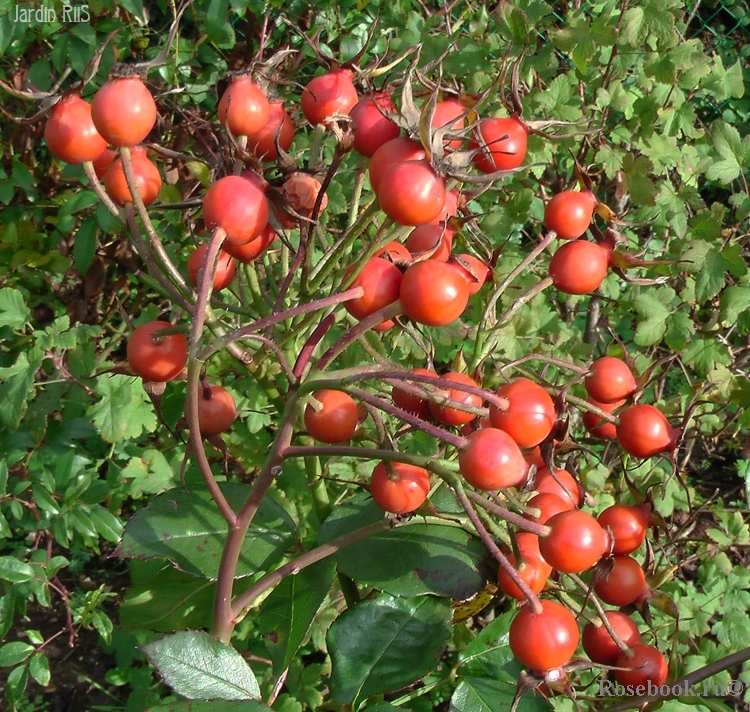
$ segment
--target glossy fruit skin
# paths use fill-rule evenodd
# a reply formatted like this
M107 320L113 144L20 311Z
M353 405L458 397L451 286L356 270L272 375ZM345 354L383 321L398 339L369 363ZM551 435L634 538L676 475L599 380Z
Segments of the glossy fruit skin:
M475 138L470 141L468 149L477 151L472 159L477 169L484 173L490 173L502 170L509 170L520 167L527 156L528 130L525 124L515 116L508 118L498 117L481 119L475 130Z
M559 571L567 573L579 573L592 567L609 550L609 537L593 516L580 510L572 510L556 514L545 523L552 530L549 535L540 540L540 550L542 555L549 564Z
M226 389L218 385L199 386L198 400L199 426L201 436L208 437L217 435L230 429L236 417L236 405L233 397ZM187 400L185 406L187 414Z
M237 245L244 244L260 236L267 224L269 211L268 202L263 192L248 179L238 176L228 176L218 180L210 186L204 197L203 204L204 221L210 230L220 227L226 231L228 244Z
M539 548L539 537L528 532L518 532L516 536L516 542L520 555L522 565L518 565L515 553L508 553L507 558L517 571L519 575L533 593L537 594L542 591L552 571L552 567L542 558ZM525 600L525 595L504 568L500 567L498 574L498 583L505 594L519 600Z
M449 133L460 133L463 129L465 125L464 108L458 100L454 98L450 98L436 103L431 123L433 128L442 128L450 125ZM461 147L462 142L462 138L445 138L444 145L447 150L455 150Z
M109 79L97 92L93 98L91 108L93 121L98 131L108 144L118 147L132 147L142 142L150 132L156 121L157 112L154 98L138 76Z
M668 664L666 659L655 647L641 643L636 643L630 647L634 654L632 658L628 658L625 654L621 653L615 663L616 667L628 669L615 671L615 678L620 685L636 687L640 685L648 686L649 682L654 686L659 687L666 682L668 675Z
M470 254L460 253L449 258L449 263L455 265L466 279L470 295L474 295L479 291L489 278L491 273L490 266L478 258Z
M591 191L564 191L552 197L545 207L543 223L550 230L555 230L559 239L572 240L581 237L589 227L598 201Z
M410 266L403 275L400 293L400 300L405 314L416 322L430 326L443 326L449 324L459 318L467 306L469 295L468 285L465 279L453 265L433 260L425 260Z
M294 139L294 126L292 121L285 109L283 101L270 101L269 110L269 117L265 125L258 131L248 135L247 148L253 153L264 161L275 161L279 156L276 145L277 135L280 148L286 152L290 147Z
M318 124L326 124L325 120L336 113L348 115L359 99L357 92L353 84L353 73L347 69L335 69L328 73L313 78L302 91L301 102L303 112L307 120L314 126Z
M554 478L548 467L544 466L538 469L536 473L533 488L540 494L544 493L553 494L572 504L572 508L580 507L583 502L584 492L580 484L567 470L561 469L556 469Z
M377 193L381 209L393 220L401 225L416 226L428 223L440 215L445 203L446 194L444 182L426 161L406 161L391 166L385 173L380 182Z
M603 624L597 626L593 621L589 621L584 627L582 635L582 646L587 655L592 661L600 664L613 666L622 652ZM640 642L641 638L637 625L630 616L619 611L606 611L605 615L608 621L621 641L630 647Z
M556 601L552 600L540 600L542 612L535 616L528 603L520 609L510 625L509 634L509 642L511 650L519 662L535 671L546 671L565 665L575 653L580 637L576 620L572 612Z
M399 297L402 275L401 271L391 262L383 257L373 257L368 261L352 283L351 287L363 287L364 295L360 298L344 302L344 308L357 319L361 320L381 308L396 301Z
M607 421L597 414L591 411L585 411L582 416L582 420L584 425L589 432L596 437L603 439L615 439L617 436L615 423ZM625 400L617 401L610 404L605 403L601 403L589 397L588 402L606 412L611 413L625 404Z
M446 405L430 402L430 409L434 417L443 424L451 426L460 426L470 422L476 418L474 414L459 410ZM447 396L459 403L475 407L481 407L483 402L480 396L449 387ZM465 374L456 372L449 372L441 377L445 380L476 387L477 383L472 378Z
M398 137L384 144L376 150L371 159L368 171L372 190L377 194L383 176L389 168L398 163L417 160L422 160L426 159L426 153L422 145L406 137Z
M392 261L399 260L412 260L412 253L406 248L406 246L396 241L392 241L375 252L373 257L381 257L391 259Z
M626 399L635 393L637 389L637 383L628 365L622 360L616 357L604 356L593 362L584 381L584 385L589 396L600 403L610 404Z
M348 440L355 432L358 422L358 410L355 401L345 392L329 389L325 389L315 393L313 397L322 405L321 411L316 411L311 404L308 404L304 412L304 421L306 429L313 438L325 443L334 444Z
M606 250L598 244L584 240L574 240L560 246L552 256L549 267L549 273L555 287L560 291L567 294L578 295L588 294L601 285L607 275L608 267L608 259Z
M371 477L370 491L375 502L383 509L394 514L403 514L411 512L419 508L424 502L429 492L430 486L429 474L425 469L405 463L397 462L389 463L395 479L389 477L388 468L385 463L381 462L374 467Z
M620 444L627 453L639 458L647 458L665 452L673 451L678 432L672 428L668 421L657 407L647 404L637 404L624 409L620 414L620 421L617 427L617 437Z
M406 247L412 255L434 250L428 259L447 263L451 254L452 242L456 232L449 228L444 228L437 225L425 224L414 228L409 234L405 242Z
M394 113L395 109L389 92L378 92L374 94L362 97L349 113L354 125L354 148L360 155L371 157L385 143L398 137L400 132L399 127L385 114Z
M139 193L146 207L155 201L161 189L162 181L157 167L147 156L145 149L141 147L132 147L131 152L131 160ZM121 158L117 158L110 166L105 176L104 183L107 194L117 204L121 206L132 201L132 195L128 187L124 169Z
M220 250L213 282L213 291L220 291L230 285L235 275L235 265L234 260L230 254ZM203 267L206 253L208 249L208 245L204 244L195 249L188 258L187 263L188 276L192 285L197 287L199 274Z
M613 568L605 577L596 583L594 590L601 600L613 606L626 606L634 602L643 594L647 587L644 571L636 560L626 554L612 557Z
M250 263L266 251L271 244L278 238L278 235L268 223L259 236L248 242L241 245L234 245L225 241L222 250L244 264Z
M76 165L95 160L105 151L107 144L96 128L92 120L90 104L76 95L70 95L54 105L45 123L44 138L51 153L57 158L67 163Z
M247 136L255 134L263 130L269 120L270 114L270 104L265 94L252 80L250 76L241 76L232 79L222 95L218 105L218 114L221 124L235 136Z
M430 406L430 402L420 397L406 392L406 391L394 386L391 393L393 402L396 406L409 413L423 419L429 419L431 413ZM437 373L429 369L423 368L414 368L411 372L418 375L439 377ZM409 385L424 386L422 382L409 382Z
M450 219L458 214L459 206L461 202L461 195L456 188L446 192L445 201L440 213L427 224L432 225L437 225L441 227L447 227Z
M113 162L117 157L117 152L106 147L99 156L93 160L93 164L96 175L101 180L106 176L107 171Z
M508 399L510 404L508 410L502 411L492 404L490 408L490 419L493 426L506 431L523 448L532 447L539 444L548 437L556 420L555 408L551 397L541 386L526 378L518 378L498 388L497 396Z
M156 342L153 336L154 332L174 328L171 323L163 321L152 321L141 325L135 329L127 343L127 356L130 367L135 373L146 381L163 382L171 380L181 373L187 362L188 354L188 348L187 341L184 335L180 333L163 336Z
M620 504L614 504L601 512L597 518L601 526L610 532L613 543L612 553L616 555L630 554L638 549L644 542L648 529L652 522L652 515L648 505L631 506Z
M471 485L478 489L492 491L512 487L520 487L525 483L528 473L528 468L521 452L514 440L504 431L494 428L483 428L473 432L467 437L468 443L459 453L459 466L461 474Z
M540 524L544 524L554 515L564 511L569 511L575 508L573 503L567 496L565 499L553 493L544 492L536 495L527 502L525 506L540 509L540 516L536 517L525 514L524 517Z

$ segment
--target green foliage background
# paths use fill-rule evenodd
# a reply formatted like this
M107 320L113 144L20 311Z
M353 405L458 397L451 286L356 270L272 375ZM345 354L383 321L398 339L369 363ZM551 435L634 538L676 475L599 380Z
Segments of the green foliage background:
M678 672L690 671L744 646L750 634L747 442L750 382L747 377L750 291L747 257L750 209L750 98L750 16L743 2L687 4L678 0L567 3L521 0L499 3L456 3L451 10L406 1L320 4L210 0L191 3L167 61L148 76L159 105L159 142L191 155L218 148L200 122L215 121L216 87L225 72L246 62L253 54L265 12L271 20L269 47L298 49L278 90L292 104L305 83L321 70L302 34L319 31L323 51L346 60L362 49L373 22L378 24L362 65L422 43L422 64L443 55L443 82L464 92L481 93L518 56L524 119L568 122L549 129L558 139L530 138L527 168L469 204L480 217L459 241L482 253L497 252L496 284L520 262L540 233L545 198L574 184L574 156L592 172L598 197L624 215L621 230L630 252L670 263L607 278L601 296L568 298L547 291L482 341L474 338L482 304L473 302L463 327L427 330L437 364L447 365L460 354L473 365L489 357L485 386L497 384L501 366L532 353L589 363L597 354L629 352L641 373L654 368L645 396L686 428L676 475L663 462L625 463L613 449L588 442L576 465L598 508L629 497L628 480L652 492L670 534L655 544L654 567L680 618L655 613L655 634ZM101 686L115 709L138 710L170 699L137 645L152 644L165 632L206 627L213 581L162 561L130 561L131 588L115 605L111 582L125 572L107 556L120 543L125 522L179 489L185 446L179 432L185 386L169 387L162 402L162 422L137 378L119 372L131 327L171 311L116 224L83 183L82 170L55 162L42 141L41 97L30 100L4 92L0 184L0 508L0 656L10 708L47 710L50 668L44 643L52 633L29 627L24 616L63 607L76 631L94 629L113 662ZM327 583L307 606L311 627L294 632L302 651L275 648L268 636L275 606L297 605L294 591L283 590L240 626L235 644L253 662L265 700L282 670L290 668L275 710L337 709L354 701L372 709L496 710L508 702L518 670L503 639L509 620L502 612L480 632L463 623L451 628L448 600L390 591L381 580L374 598L340 616L330 565L309 580ZM116 61L153 59L162 47L174 9L167 3L90 1L88 23L14 23L15 3L0 1L0 78L11 89L45 92L74 86L102 44L116 31L84 96L90 99ZM210 362L212 376L223 375L242 414L227 440L236 471L256 469L264 460L284 395L284 380L269 358L250 374L223 356ZM402 617L435 636L429 670L416 665L422 654L393 649L400 675L388 682L345 667L347 645L363 641L390 615ZM284 523L285 535L266 560L249 562L249 574L322 537L303 465L291 462L273 490L268 517ZM206 163L163 163L162 204L200 195L211 179ZM178 210L153 211L155 224L171 255L181 267L194 240ZM370 348L406 366L423 366L424 352L414 340L399 332L371 340ZM342 226L357 160L350 156L329 190L328 228ZM499 315L546 273L546 255L517 278L498 304ZM346 482L366 480L366 464L327 462L325 474ZM551 385L565 383L566 372L522 366ZM405 692L386 703L381 695L409 685L423 678L423 694ZM411 451L432 454L435 445L415 435ZM344 500L362 488L333 483L332 492ZM189 463L183 481L194 489L201 476ZM484 112L502 112L502 96L493 93ZM350 366L369 358L362 349L346 355ZM300 131L294 149L307 151L310 135ZM525 710L544 706L540 698L529 698ZM572 709L570 701L555 699L555 708ZM662 709L685 709L673 700ZM439 656L450 635L449 653Z

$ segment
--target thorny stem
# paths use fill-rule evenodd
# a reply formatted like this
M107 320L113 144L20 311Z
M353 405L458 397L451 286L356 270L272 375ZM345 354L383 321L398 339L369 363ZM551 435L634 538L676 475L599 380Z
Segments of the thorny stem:
M105 207L120 223L124 223L123 217L115 204L111 199L102 186L100 181L95 171L92 161L88 161L83 164L84 172L92 188L101 202Z
M349 300L360 298L364 292L363 288L355 287L344 292L294 307L285 311L273 314L249 325L228 333L220 337L198 354L198 358L205 358L220 350L226 345L264 328L308 312L319 310L342 303Z
M220 488L213 474L205 452L199 426L199 392L201 388L200 380L203 361L198 358L197 353L199 347L205 320L205 310L209 300L213 285L213 277L221 245L226 236L223 230L219 228L214 233L205 256L204 267L204 276L199 285L198 297L189 344L187 416L191 443L202 475L208 489L220 510L222 515L231 527L236 524L237 517Z
M606 613L597 596L581 578L575 574L568 574L571 579L583 590L586 592L588 600L592 602L601 620L603 625L615 643L621 651L625 653L628 658L632 658L633 652L629 647L617 634L606 615Z
M401 314L403 310L399 300L396 301L380 309L366 317L348 331L320 357L316 368L321 371L325 369L335 358L360 336L373 327L385 321Z
M489 501L477 493L469 491L467 497L493 514L513 525L519 528L542 537L546 536L551 532L549 527L527 519L495 503Z
M283 453L290 443L294 431L295 413L298 406L298 399L292 384L281 420L282 424L277 433L269 454L245 502L230 527L219 567L213 613L212 634L223 642L229 642L235 625L234 616L235 609L232 603L232 594L237 565L247 532L262 501L274 480L282 472Z
M418 417L391 404L365 391L358 388L348 388L349 393L365 403L369 403L379 409L410 424L432 436L448 443L461 450L467 443L466 438L448 432L423 420Z
M127 220L135 246L142 259L143 259L150 274L152 274L162 288L171 299L183 309L189 313L193 313L194 309L193 305L189 304L175 287L173 283L166 278L163 271L158 269L152 257L149 249L141 234L135 219L132 203L127 203L125 209Z
M496 288L486 305L478 329L471 361L473 371L478 366L482 359L481 355L487 335L486 325L493 326L495 305L515 279L550 245L557 235L555 231L550 231L544 237L508 275Z
M253 586L237 598L232 605L234 616L233 625L239 623L247 614L252 607L255 600L268 590L274 587L289 575L295 575L305 568L333 554L350 545L388 529L387 520L382 520L349 533L320 546L288 562L262 578Z
M502 552L494 541L481 521L457 477L450 473L446 473L452 481L452 486L458 499L468 516L481 539L490 552L525 596L535 615L541 613L542 609L539 600L519 574L516 569Z

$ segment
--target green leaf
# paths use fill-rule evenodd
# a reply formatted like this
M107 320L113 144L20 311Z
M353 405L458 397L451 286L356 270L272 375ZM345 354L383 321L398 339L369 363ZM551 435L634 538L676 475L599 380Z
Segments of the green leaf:
M95 392L101 399L86 412L100 430L102 439L111 443L137 438L143 431L150 432L155 430L157 422L153 407L141 385L140 379L125 375L115 374L105 378L100 378L96 380Z
M24 352L20 353L15 363L11 366L0 369L0 422L12 430L17 429L28 407L28 402L35 390L35 375L42 363L42 359L35 349L28 353ZM28 359L31 352L32 361Z
M9 326L14 329L18 329L22 327L29 321L31 313L24 300L21 292L12 288L2 288L0 291L0 327Z
M427 524L414 519L414 523L382 532L345 548L334 556L340 571L360 583L386 591L394 595L409 597L430 594L464 600L478 592L486 580L479 569L488 553L480 541L461 529L437 524Z
M347 704L374 695L399 689L421 678L436 666L450 638L451 632L451 608L448 600L431 597L408 599L382 594L376 598L360 602L342 614L330 627L327 638L329 652L332 660L331 693L336 700Z
M159 494L174 487L176 483L176 475L163 453L159 450L154 448L146 448L137 457L133 457L120 473L123 478L130 481L130 496L134 498L140 498L145 494Z
M191 574L213 579L217 576L227 532L227 524L207 490L195 488L189 492L182 488L177 488L153 498L146 507L138 511L127 524L116 555L144 559L160 557L170 560L180 569ZM251 575L271 565L282 557L285 551L297 542L296 527L287 513L269 498L264 498L245 538L236 573L239 577ZM231 506L238 512L249 494L250 486L233 483L222 483L221 488Z
M8 667L17 665L28 659L34 653L35 647L21 641L8 643L0 647L0 667Z
M687 313L679 311L671 315L667 329L664 338L665 343L674 351L682 351L693 337L695 332L695 324Z
M696 371L700 377L705 378L711 369L718 364L723 365L729 365L732 361L731 354L725 345L714 338L694 338L688 346L683 354L683 360L688 366L692 366Z
M143 582L134 583L128 590L119 609L120 622L124 627L166 632L207 627L210 623L215 586L213 582L178 571L170 566L166 566L154 576Z
M288 576L277 586L261 606L258 618L259 629L265 639L273 665L274 673L277 677L288 668L308 633L317 613L330 590L335 574L335 565L329 558L299 571L296 575Z
M32 580L36 575L35 569L31 566L11 556L0 556L0 579L14 583L22 583Z
M98 223L96 217L90 216L83 221L76 234L73 251L74 264L80 273L85 276L92 264L96 250L97 242Z
M725 273L728 265L724 257L718 252L712 250L706 256L701 269L696 278L696 300L701 304L712 299L719 293L726 283L726 278Z
M253 672L240 653L232 647L203 632L188 631L176 633L143 646L143 650L165 681L175 692L189 699L214 700L233 700L260 699L260 689Z
M623 13L620 39L639 50L646 46L653 50L668 49L676 45L681 38L677 30L675 14L678 0L643 0L636 6L631 6Z
M260 702L252 700L235 701L217 700L213 700L209 702L199 701L184 701L168 703L156 706L149 706L144 712L274 712L271 708Z
M49 684L51 677L48 659L47 659L45 655L38 653L31 658L29 665L29 671L31 676L40 686L45 687Z
M29 673L28 666L24 665L14 668L9 674L6 683L6 697L12 709L16 709L16 704L22 699L28 683Z
M451 698L449 712L499 712L510 709L515 692L515 683L484 678L468 677L463 679L455 689ZM532 692L523 695L515 712L544 712L553 708L544 698Z
M635 311L643 318L639 318L634 340L637 345L648 346L658 343L664 335L667 327L670 311L652 292L647 292L638 295L634 302Z
M713 161L706 172L706 178L727 185L740 176L745 152L743 148L743 142L737 129L724 122L716 122L713 126L713 145L722 160Z
M91 506L89 514L96 530L99 536L110 542L115 543L119 542L123 532L123 526L120 520L109 511L101 505L96 504Z

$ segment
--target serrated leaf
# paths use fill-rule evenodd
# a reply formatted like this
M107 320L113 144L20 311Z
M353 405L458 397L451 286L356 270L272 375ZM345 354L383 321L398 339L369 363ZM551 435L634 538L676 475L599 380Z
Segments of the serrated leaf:
M42 363L42 358L34 349L31 353L31 361L27 352L20 353L14 364L8 367L0 368L0 422L12 430L17 429L28 407L28 403L35 389L35 375Z
M203 632L187 631L178 633L145 645L142 649L168 685L180 695L189 699L212 700L233 700L260 699L260 689L254 673L239 652L232 647Z
M717 122L713 127L713 146L721 159L713 161L706 172L706 178L727 185L740 176L742 168L741 164L743 159L742 140L736 128L724 122Z
M728 366L732 361L732 357L727 348L724 344L713 338L694 338L684 351L683 356L683 360L688 366L692 366L701 377L705 378L711 369L718 364Z
M265 639L273 665L274 673L277 677L289 666L308 633L318 611L330 590L334 579L336 568L333 560L327 559L301 570L298 574L286 577L273 591L261 606L258 618L259 629Z
M461 680L454 691L450 701L449 712L500 712L510 709L515 692L515 683L485 678L468 677ZM515 712L545 712L554 708L543 697L533 692L528 692L521 698Z
M334 621L327 634L328 649L332 659L331 692L336 700L348 704L374 695L399 689L421 678L436 666L450 638L451 630L451 607L447 600L425 596L414 599L398 598L384 593L376 598L364 601L349 609Z
M670 311L652 292L646 292L638 295L634 302L635 311L643 318L639 319L634 340L636 344L646 346L658 343L662 338L666 331Z
M14 329L18 329L22 327L29 321L31 313L24 300L21 292L12 288L2 288L0 291L0 327L9 326Z
M153 407L142 387L139 379L119 374L114 374L106 378L100 378L96 381L95 392L101 399L86 412L100 430L102 439L112 444L125 439L134 439L144 431L151 432L155 430L157 422Z
M149 706L144 712L273 712L272 708L267 706L261 702L248 700L242 701L237 701L215 700L209 702L199 701L185 701L167 703L156 706Z
M207 490L196 487L189 492L180 487L152 498L147 506L137 512L127 524L117 555L142 559L165 558L187 573L211 579L216 578L226 538L227 524ZM236 575L240 577L254 574L278 561L287 549L297 543L297 532L294 523L286 512L270 498L264 498L245 539L239 559ZM233 483L221 483L221 489L233 510L238 511L246 499L250 490L249 486Z
M726 283L726 275L727 263L724 257L719 253L712 250L707 254L702 266L701 270L696 277L696 300L701 304L713 298L719 293Z

